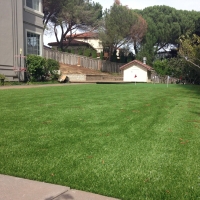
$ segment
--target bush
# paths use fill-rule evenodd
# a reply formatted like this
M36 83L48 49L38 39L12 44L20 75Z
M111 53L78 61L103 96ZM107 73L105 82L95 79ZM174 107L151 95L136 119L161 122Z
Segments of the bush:
M56 61L52 59L46 59L40 56L34 55L28 55L27 57L27 61L26 61L28 68L28 70L30 81L44 81L49 79L53 79L53 80L57 79L59 75L58 74L59 66L59 62Z
M90 57L92 54L92 53L91 49L88 48L84 50L83 55L84 56Z
M58 78L59 76L58 71L60 67L59 62L55 60L51 59L47 59L45 65L45 76L48 77L49 77L53 80L59 79Z
M0 74L0 79L5 79L5 75L4 74Z
M79 49L78 52L79 55L83 55L83 49Z
M97 53L94 49L92 52L92 58L97 58Z
M28 55L27 58L27 62L28 70L30 77L31 81L38 81L42 80L44 75L45 75L45 69L44 71L45 62L46 62L44 58L40 56L34 55Z
M101 51L100 55L100 59L103 60L103 52Z

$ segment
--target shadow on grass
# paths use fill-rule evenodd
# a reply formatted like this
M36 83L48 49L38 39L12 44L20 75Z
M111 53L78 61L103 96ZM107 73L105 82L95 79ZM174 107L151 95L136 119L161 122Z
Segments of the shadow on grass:
M189 91L193 92L198 95L200 95L200 85L180 85L180 87L184 88Z

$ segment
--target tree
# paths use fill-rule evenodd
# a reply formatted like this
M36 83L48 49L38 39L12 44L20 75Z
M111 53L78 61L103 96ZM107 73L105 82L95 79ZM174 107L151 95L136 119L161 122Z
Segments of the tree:
M152 7L148 7L143 10L134 10L139 14L147 21L148 27L147 32L143 40L140 44L140 48L137 57L145 57L143 56L149 57L147 61L150 66L153 62L156 54L161 50L166 51L172 46L178 46L178 38L183 34L184 34L188 31L194 32L196 26L196 22L199 17L199 12L193 11L189 11L177 10L173 8L166 6L154 6Z
M143 39L147 31L147 25L146 21L141 15L137 15L137 17L136 22L132 25L131 30L131 37L133 41L133 43L135 54L139 53L138 52L138 50L140 46L141 42Z
M200 70L200 37L195 34L191 35L187 34L180 37L180 42L179 55L185 59L186 61L190 63L194 66Z
M199 17L195 24L195 32L194 33L199 36L200 36L200 17Z
M69 46L71 41L76 37L76 32L82 30L93 30L95 29L97 25L97 21L102 17L102 6L98 3L91 2L90 0L62 0L58 1L50 0L44 0L44 22L46 25L49 21L53 27L53 31L55 35L58 45L58 46L62 51L64 50L63 45L63 41L67 40L66 39L66 35L70 35L68 38L66 48Z
M43 0L43 10L44 16L43 18L44 30L46 29L49 22L54 21L58 13L61 11L62 7L61 8L62 2L63 0L56 1L54 0Z
M99 35L101 40L104 47L108 47L109 49L109 58L110 60L113 53L115 51L122 46L126 44L131 41L131 36L130 31L132 26L135 22L137 17L133 11L133 10L129 9L125 6L122 6L119 1L115 1L115 3L111 6L109 10L108 9L105 11L103 19L101 28L99 31Z

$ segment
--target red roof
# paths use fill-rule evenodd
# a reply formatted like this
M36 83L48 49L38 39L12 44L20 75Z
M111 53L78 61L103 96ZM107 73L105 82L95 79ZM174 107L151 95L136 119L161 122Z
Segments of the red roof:
M134 64L137 64L145 68L150 71L154 69L150 66L148 65L147 65L142 62L137 60L134 60L120 67L120 70L122 70L126 69L130 67Z
M72 36L71 37L84 39L89 38L97 38L98 34L99 33L90 32L86 32L84 33L76 34L70 35ZM71 36L69 35L67 35L66 38L69 38Z

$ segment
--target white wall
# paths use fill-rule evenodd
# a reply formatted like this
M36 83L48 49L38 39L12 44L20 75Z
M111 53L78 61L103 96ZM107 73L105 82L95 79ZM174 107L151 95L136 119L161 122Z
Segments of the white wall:
M123 81L127 81L140 82L146 82L148 81L147 74L147 69L146 69L142 67L136 66L135 65L133 66L128 68L123 71ZM135 79L135 75L137 76Z

